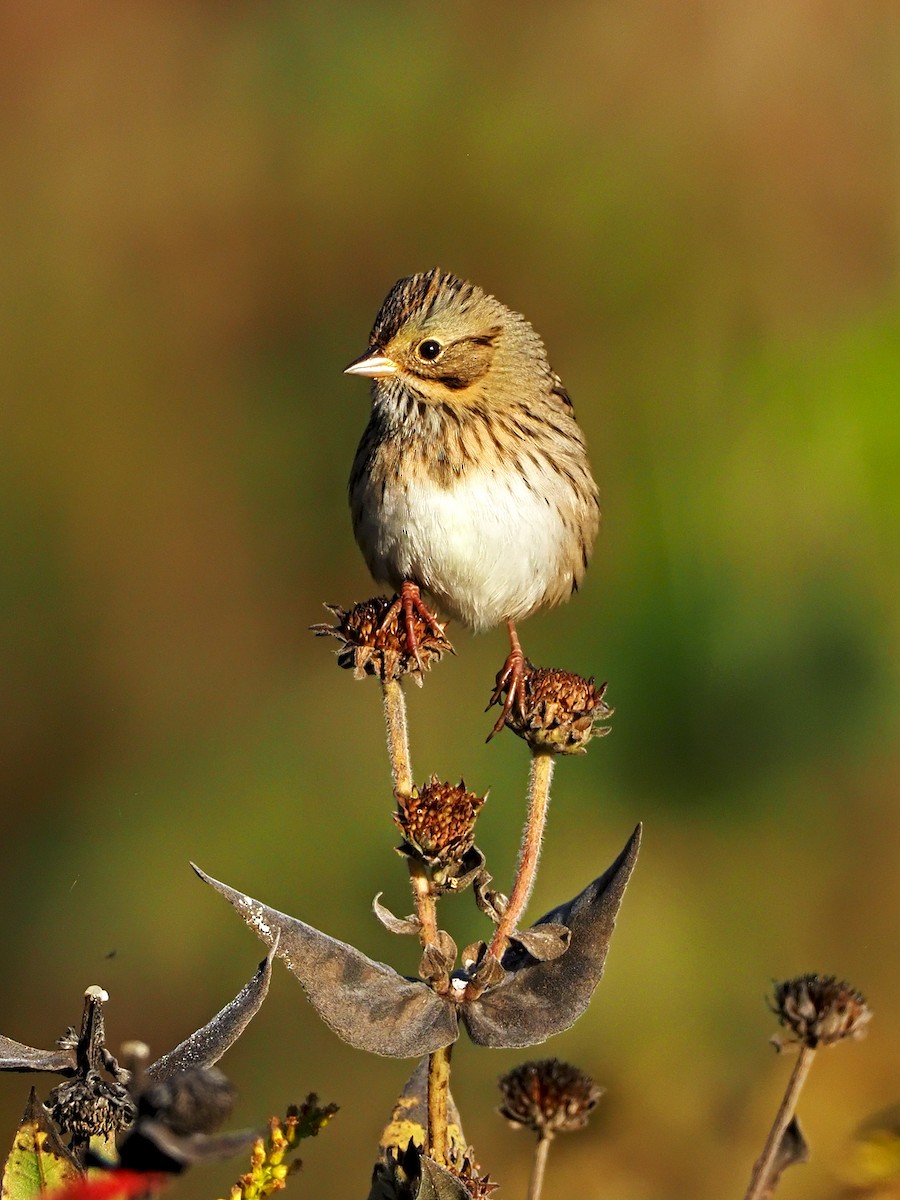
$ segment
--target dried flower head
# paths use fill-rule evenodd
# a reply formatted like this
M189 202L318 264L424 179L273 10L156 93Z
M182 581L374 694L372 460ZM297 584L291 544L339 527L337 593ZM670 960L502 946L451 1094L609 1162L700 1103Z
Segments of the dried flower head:
M500 1186L492 1181L488 1175L481 1176L479 1164L471 1156L471 1149L459 1167L450 1167L449 1171L465 1188L472 1200L482 1200L487 1197Z
M866 1026L872 1015L862 994L834 976L807 974L775 985L771 1008L783 1026L790 1030L792 1036L785 1040L778 1038L771 1039L781 1048L786 1043L796 1042L814 1048L820 1045L832 1045L845 1038L859 1038L865 1035Z
M604 1090L593 1083L590 1077L572 1065L554 1058L523 1063L500 1078L498 1082L503 1101L498 1111L515 1127L528 1128L542 1138L550 1138L558 1132L574 1131L583 1128Z
M381 596L357 603L348 611L336 605L324 606L336 617L336 625L322 623L309 627L318 636L332 636L342 643L337 652L338 666L353 670L355 678L361 679L366 675L377 676L383 680L396 679L409 673L421 687L423 670L427 669L445 653L454 651L449 640L439 634L415 611L412 616L418 648L418 658L409 652L407 634L400 605Z
M585 754L587 744L593 737L606 735L610 729L597 724L612 715L613 711L603 700L607 684L595 686L593 677L588 679L576 674L552 668L539 668L526 663L524 682L524 702L522 712L514 705L505 723L534 750L559 754Z
M105 1080L95 1071L89 1071L85 1077L76 1077L57 1086L49 1095L47 1104L51 1117L62 1132L86 1139L96 1136L107 1136L119 1133L131 1125L135 1114L135 1104L124 1084Z
M461 866L474 845L474 827L477 815L487 798L466 789L463 779L457 786L440 780L434 774L421 790L414 787L410 795L398 797L398 810L393 817L405 840L399 848L401 854L418 859L437 872Z

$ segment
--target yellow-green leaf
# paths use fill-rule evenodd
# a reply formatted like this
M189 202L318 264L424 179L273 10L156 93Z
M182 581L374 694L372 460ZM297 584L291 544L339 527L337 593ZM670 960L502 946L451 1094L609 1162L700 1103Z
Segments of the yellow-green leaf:
M82 1170L62 1141L46 1110L32 1088L27 1108L15 1136L13 1146L4 1168L0 1193L1 1200L35 1200L43 1192L59 1188L83 1175Z

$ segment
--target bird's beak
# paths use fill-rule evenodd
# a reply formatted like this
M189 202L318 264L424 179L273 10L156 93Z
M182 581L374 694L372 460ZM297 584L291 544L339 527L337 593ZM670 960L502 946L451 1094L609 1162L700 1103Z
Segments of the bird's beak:
M398 366L392 359L384 355L367 350L364 354L354 361L345 369L344 373L374 378L390 377L398 372Z

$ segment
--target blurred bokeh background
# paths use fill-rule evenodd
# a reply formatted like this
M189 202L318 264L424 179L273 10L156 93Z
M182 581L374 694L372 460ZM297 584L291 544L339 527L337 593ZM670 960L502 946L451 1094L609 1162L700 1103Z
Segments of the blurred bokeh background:
M822 1056L800 1106L814 1161L785 1178L782 1194L799 1199L835 1195L857 1122L900 1099L900 839L897 732L900 493L900 11L895 3L800 0L503 4L137 2L4 5L0 15L0 697L2 1032L44 1046L79 1017L84 986L105 985L110 1043L139 1035L161 1053L213 1014L253 972L262 948L224 903L195 880L187 861L410 972L416 951L383 931L368 911L373 894L406 913L377 685L336 670L330 646L308 635L326 600L349 603L374 592L351 536L344 483L369 408L366 386L340 372L361 351L382 298L396 277L437 264L472 279L533 320L574 398L601 484L605 520L588 582L574 602L521 630L532 658L608 678L614 733L559 769L533 918L604 870L640 818L647 836L601 985L585 1018L540 1051L575 1061L609 1089L589 1130L554 1147L547 1196L714 1200L741 1194L789 1069L765 1044L775 1025L763 1002L770 980L813 970L841 974L867 993L876 1015L867 1041ZM253 1124L313 1089L343 1111L307 1153L297 1195L363 1197L377 1136L412 1063L366 1059L324 1030L280 967L266 1005L224 1065L242 1093L234 1124ZM484 702L506 648L500 630L476 639L457 629L457 653L409 695L415 769L491 789L478 838L500 887L511 879L523 809L528 752L512 735L485 746ZM480 1161L513 1197L523 1193L530 1144L493 1115L495 1077L524 1057L458 1045L454 1089ZM240 1163L200 1169L179 1186L183 1197L224 1195ZM0 1078L0 1117L10 1139L30 1081ZM448 927L463 944L485 930L466 898L446 906Z

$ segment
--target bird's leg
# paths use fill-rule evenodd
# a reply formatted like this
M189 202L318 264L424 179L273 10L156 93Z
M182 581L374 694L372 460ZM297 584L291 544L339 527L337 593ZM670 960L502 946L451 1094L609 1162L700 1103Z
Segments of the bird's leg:
M416 661L419 667L422 667L419 651L419 640L416 630L415 620L416 615L426 624L433 635L439 638L444 638L444 628L422 599L419 586L410 580L404 580L399 594L390 607L381 625L381 630L386 629L397 613L401 613L406 637L407 651Z
M488 737L488 741L502 729L514 707L524 719L525 705L525 659L514 623L511 619L507 621L511 650L495 681L495 688L487 708L500 702L501 693L506 689L506 696L500 716Z

